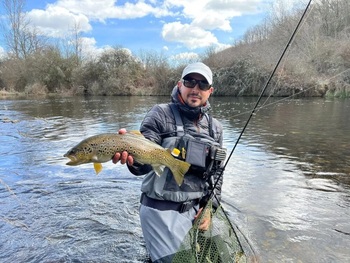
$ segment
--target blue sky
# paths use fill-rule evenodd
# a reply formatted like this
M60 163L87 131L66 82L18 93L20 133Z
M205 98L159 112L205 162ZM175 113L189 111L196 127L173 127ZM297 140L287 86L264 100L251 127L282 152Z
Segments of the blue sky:
M30 21L40 34L59 40L66 41L75 25L77 26L83 41L83 48L86 54L97 54L108 47L119 46L126 48L136 55L142 51L150 51L164 54L168 57L189 57L201 54L210 48L221 49L226 48L233 44L235 40L239 40L248 28L260 23L270 9L272 0L128 0L48 0L44 1L32 0L26 0L25 12ZM0 40L0 49L5 50L5 45ZM290 2L287 0L277 0L281 2Z

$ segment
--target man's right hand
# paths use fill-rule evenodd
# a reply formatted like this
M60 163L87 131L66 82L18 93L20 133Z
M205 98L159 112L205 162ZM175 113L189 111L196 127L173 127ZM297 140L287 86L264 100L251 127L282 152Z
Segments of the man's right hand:
M130 155L129 155L127 151L123 151L122 153L117 152L112 159L112 162L115 164L120 161L121 164L125 164L126 163L131 166L132 164L133 166L134 161L133 157ZM119 134L125 134L127 132L125 128L123 128L118 131Z

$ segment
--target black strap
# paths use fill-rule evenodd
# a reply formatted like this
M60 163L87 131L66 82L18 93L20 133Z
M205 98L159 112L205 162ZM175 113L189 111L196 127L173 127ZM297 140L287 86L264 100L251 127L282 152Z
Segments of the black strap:
M169 104L174 116L176 124L176 128L177 136L181 137L182 136L184 135L184 127L183 123L179 110L175 104L173 103L171 103ZM208 125L209 133L210 137L214 138L214 133L212 125L213 121L212 122L213 118L210 114L206 114L206 115L208 118Z
M184 135L184 129L183 122L178 109L176 105L174 103L170 103L170 107L173 113L175 120L176 124L176 128L177 136L178 136L180 137Z
M166 200L162 200L154 199L149 197L144 193L142 193L141 196L140 203L148 207L149 207L162 211L172 210L177 211L181 213L189 211L190 209L198 204L199 204L199 200L197 199L186 202L180 203L182 202L175 202Z
M214 138L214 133L213 129L212 125L213 127L212 122L213 122L212 119L212 115L208 114L207 114L209 117L208 127L210 136L213 138Z

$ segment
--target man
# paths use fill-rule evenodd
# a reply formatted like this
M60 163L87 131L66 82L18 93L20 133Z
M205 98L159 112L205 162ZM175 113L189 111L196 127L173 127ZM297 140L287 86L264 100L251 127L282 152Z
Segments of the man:
M222 125L208 114L210 107L208 100L214 90L212 86L212 73L209 67L202 63L198 62L189 65L184 69L180 80L174 88L171 95L172 103L155 105L146 115L140 127L141 133L148 139L168 149L174 149L179 158L191 163L191 167L184 177L183 183L179 186L175 181L169 169L165 169L164 173L158 178L149 165L142 165L135 162L128 152L116 153L113 159L114 164L119 161L123 164L127 163L130 171L136 175L145 175L141 189L142 193L140 211L140 220L147 249L153 262L160 263L170 262L178 250L183 239L191 228L194 221L199 215L207 202L209 195L213 198L214 206L220 198L221 192L222 178L220 168L225 157L218 153L226 153L222 147L223 134ZM200 230L208 230L211 221L210 214L206 213L199 226ZM214 190L212 186L216 186L215 195L211 195ZM126 129L121 129L119 133L124 133ZM216 184L217 177L219 180Z

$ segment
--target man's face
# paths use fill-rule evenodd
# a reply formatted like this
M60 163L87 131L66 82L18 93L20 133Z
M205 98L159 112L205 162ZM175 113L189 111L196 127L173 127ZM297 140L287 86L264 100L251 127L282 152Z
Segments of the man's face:
M182 81L178 81L178 86L181 96L185 103L191 107L195 107L202 106L204 105L210 96L214 89L211 87L207 90L202 90L199 88L199 84L197 83L194 88L190 88L186 87ZM190 79L206 81L206 79L200 74L196 73L193 73L186 75L185 79Z

